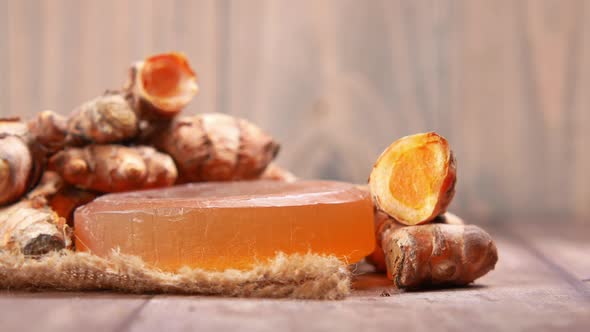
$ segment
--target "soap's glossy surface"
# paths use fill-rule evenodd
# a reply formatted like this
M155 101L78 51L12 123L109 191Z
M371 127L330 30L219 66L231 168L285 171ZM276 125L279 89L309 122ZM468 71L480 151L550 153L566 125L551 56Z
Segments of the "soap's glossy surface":
M335 255L351 263L358 261L373 251L374 242L373 208L368 194L350 184L325 181L302 181L291 183L272 181L235 182L190 184L162 189L105 195L76 210L74 219L77 250L88 251L100 256L108 256L113 249L119 248L122 253L140 256L146 263L172 272L183 266L197 267L213 270L251 267L254 263L273 257L279 251L289 254L310 252Z

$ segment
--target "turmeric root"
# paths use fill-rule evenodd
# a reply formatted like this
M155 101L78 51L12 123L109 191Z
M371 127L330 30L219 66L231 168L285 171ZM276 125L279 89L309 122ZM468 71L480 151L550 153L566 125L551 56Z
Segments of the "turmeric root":
M381 236L383 233L383 229L387 226L402 227L402 225L397 222L382 211L375 209L374 212L375 238L375 247L372 253L366 257L366 261L370 264L374 266L377 272L386 272L387 270L385 261L385 257L381 243Z
M400 222L407 225L414 225L426 223L433 220L437 216L445 212L455 193L456 173L456 166L455 159L446 139L433 132L403 137L392 144L381 154L374 166L369 179L369 186L373 200L377 207Z
M126 141L136 136L138 132L139 123L135 113L123 95L112 92L108 92L103 95L93 99L81 105L66 118L51 111L43 111L29 122L29 128L35 140L45 147L49 153L54 153L62 149L66 146L80 146L94 143L102 144Z
M49 252L63 249L70 245L67 236L65 221L63 218L59 218L57 214L47 207L39 208L32 207L30 201L23 201L4 208L0 209L0 251L3 250L20 252L26 255L41 255Z
M46 172L38 185L20 201L0 210L0 251L4 250L31 255L41 255L52 251L64 249L71 245L70 230L65 223L65 219L61 218L46 205L46 198L56 193L61 186L61 179L54 172Z
M52 154L64 148L67 134L67 119L61 115L49 110L46 110L39 113L32 119L28 123L29 131L35 140L45 149L48 154Z
M63 180L56 172L50 171L45 171L42 175L41 179L37 185L29 192L25 196L26 200L31 201L34 207L39 207L46 206L48 202L48 199L54 195L62 189L64 185Z
M178 114L192 99L198 92L197 77L190 66L185 55L180 53L166 53L149 57L132 65L129 80L125 88L134 108L141 119L169 118Z
M50 207L59 215L57 216L64 218L69 226L73 226L73 215L76 208L92 201L97 197L101 195L100 194L93 192L76 188L71 186L65 186L53 195L48 202Z
M161 150L171 155L175 161L179 171L179 182L223 181L253 179L258 178L265 170L267 166L275 157L280 147L272 138L248 121L217 113L206 113L193 116L176 118L168 128L153 138L153 144Z
M27 131L27 125L16 119L5 119L0 121L0 205L8 204L16 201L20 198L37 183L41 175L44 158L44 154L40 147L30 136Z
M123 95L116 93L107 93L81 105L69 116L67 124L67 135L66 139L67 145L73 145L75 146L93 143L102 144L121 142L135 137L138 131L138 120L135 113Z
M497 249L489 234L477 226L469 225L430 224L424 225L410 226L388 231L383 234L382 244L385 255L388 274L398 288L407 288L411 289L431 285L439 286L450 285L467 285L493 269L498 259Z
M369 263L375 267L376 271L381 272L387 271L384 251L382 246L383 234L385 234L407 226L400 223L382 211L375 209L374 214L375 233L376 243L374 251L368 256L366 258ZM463 220L457 216L449 212L447 212L442 215L437 216L432 222L435 223L457 225L464 225Z
M116 192L160 187L171 186L177 179L177 170L171 157L146 146L128 147L117 145L90 145L83 148L69 148L59 152L50 158L48 167L61 175L65 182L80 188L101 192Z
M273 163L270 163L262 174L260 178L266 180L271 180L287 182L293 182L297 180L295 175L289 171Z

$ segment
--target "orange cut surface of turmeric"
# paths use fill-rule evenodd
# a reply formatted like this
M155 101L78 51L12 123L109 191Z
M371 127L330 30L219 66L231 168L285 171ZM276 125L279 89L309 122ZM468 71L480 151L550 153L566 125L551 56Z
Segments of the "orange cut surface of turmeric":
M184 266L209 270L246 269L275 256L279 252L289 254L310 252L320 254L333 255L349 263L357 262L373 251L374 245L373 206L369 195L350 184L324 181L301 181L290 183L271 181L245 181L191 184L155 190L105 195L76 210L74 219L76 246L77 250L86 251L107 258L113 250L140 257L148 264L167 271L175 271Z
M142 76L144 88L150 95L161 97L168 97L173 96L177 93L179 82L182 78L182 74L177 67L169 58L162 58L161 60L150 62L145 65L143 69L143 74Z
M413 225L427 223L446 211L455 193L456 167L454 156L445 138L433 132L403 137L390 145L380 156L374 166L369 179L369 188L375 204L378 208L401 223L407 225Z
M437 160L435 152L427 145L417 147L411 151L398 155L391 172L395 175L390 178L389 188L393 196L405 205L417 209L423 208L426 203L424 198L431 195L439 179L432 174L436 174Z

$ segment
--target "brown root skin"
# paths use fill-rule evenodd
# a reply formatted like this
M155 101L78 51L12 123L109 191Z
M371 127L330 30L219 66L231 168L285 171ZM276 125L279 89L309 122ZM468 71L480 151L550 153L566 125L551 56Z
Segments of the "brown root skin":
M288 182L293 182L297 180L297 178L294 174L287 170L273 163L270 163L260 177L260 179L266 180L270 180Z
M32 136L45 149L48 154L53 154L63 149L67 146L81 146L94 143L103 144L127 141L137 136L139 128L139 120L123 94L116 92L108 92L103 95L93 99L81 105L70 114L67 118L51 111L44 111L37 114L27 125Z
M29 131L34 139L46 150L48 154L52 154L64 148L67 134L67 119L61 115L49 110L46 110L39 113L32 119L28 123Z
M467 285L493 269L498 259L497 249L490 235L480 228L472 225L430 224L404 227L383 233L382 245L385 253L388 275L398 288L415 289L430 286L456 286Z
M263 132L255 125L245 120L218 113L205 113L200 115L176 118L168 128L152 139L152 144L173 157L179 170L179 182L222 181L243 180L259 178L269 164L275 157L280 146L268 135Z
M456 172L456 161L447 141L441 136L432 132L403 137L390 145L381 155L374 166L369 179L369 186L373 200L378 208L405 225L414 225L428 223L441 214L445 212L455 194Z
M25 197L26 200L33 202L33 207L42 207L47 205L48 199L57 193L64 187L64 183L62 178L56 172L50 171L45 171L42 176L41 180L39 182Z
M398 229L409 226L400 223L382 211L375 209L374 217L375 233L376 243L374 251L368 256L366 258L369 263L374 266L377 272L387 272L386 259L382 246L382 242L384 234L387 234ZM449 212L443 214L436 217L432 222L434 223L456 225L465 225L464 221L459 217Z
M376 242L374 251L370 255L366 257L367 262L375 267L376 271L380 272L384 272L388 269L386 269L385 257L381 244L382 235L384 231L390 228L400 228L405 225L399 223L382 211L375 209L374 214L375 236Z
M28 133L27 126L17 119L10 119L8 120L0 120L0 206L12 203L19 199L38 182L42 172L45 156L41 148L31 137Z
M137 116L123 94L108 92L104 95L100 96L85 103L80 106L68 117L67 126L66 146L79 146L93 143L102 144L112 143L125 141L133 138L138 134L139 122Z
M184 54L172 52L151 56L132 65L129 72L129 81L124 89L137 114L141 119L151 122L176 116L192 99L198 92L197 77Z
M66 182L78 188L101 192L117 192L162 187L170 186L177 180L177 170L171 157L163 153L157 152L153 148L144 146L128 147L117 145L90 145L83 148L70 148L59 152L52 157L49 162L49 169L53 170L60 174Z
M45 207L40 208L34 207L31 201L22 201L7 207L0 209L0 251L4 250L16 252L20 252L26 255L41 255L52 251L64 249L70 245L69 232L64 219L59 217L56 213Z
M52 172L45 172L39 184L20 201L9 206L0 209L0 251L5 250L35 256L62 249L67 248L71 245L71 231L65 223L65 219L61 218L47 206L47 198L56 193L62 185L61 180L58 175Z
M138 146L133 147L139 154L144 161L148 170L143 189L166 187L173 185L176 181L178 177L178 172L175 164L172 158L168 155L164 153L156 151L154 148L146 146Z

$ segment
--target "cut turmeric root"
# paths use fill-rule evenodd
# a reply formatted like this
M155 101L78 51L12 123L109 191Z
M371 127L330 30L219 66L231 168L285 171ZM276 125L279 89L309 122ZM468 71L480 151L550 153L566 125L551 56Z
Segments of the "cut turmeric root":
M384 151L377 161L369 178L369 186L375 207L376 250L366 259L379 271L387 271L388 276L398 288L418 288L431 285L466 285L493 269L498 259L497 250L489 234L478 227L464 224L462 219L450 213L445 212L455 193L456 165L453 155L446 140L435 133L424 133L405 137L395 142Z
M67 236L62 229L65 227L65 220L59 217L57 214L47 207L32 207L30 201L21 201L12 205L0 209L0 250L20 252L26 255L41 255L51 251L56 251L67 247L68 243Z
M65 219L61 218L47 206L47 198L57 192L62 184L58 175L52 172L45 172L40 182L35 188L19 201L11 205L0 208L0 251L6 251L35 256L66 248L71 245L70 230L65 223Z
M374 202L378 208L405 225L414 225L426 223L445 212L455 193L456 171L455 159L446 139L433 132L403 137L392 144L381 154L374 166L369 179L369 186Z
M132 65L128 84L125 88L140 118L169 118L178 114L192 99L198 93L197 76L191 68L185 55L181 53L166 53L149 57Z

